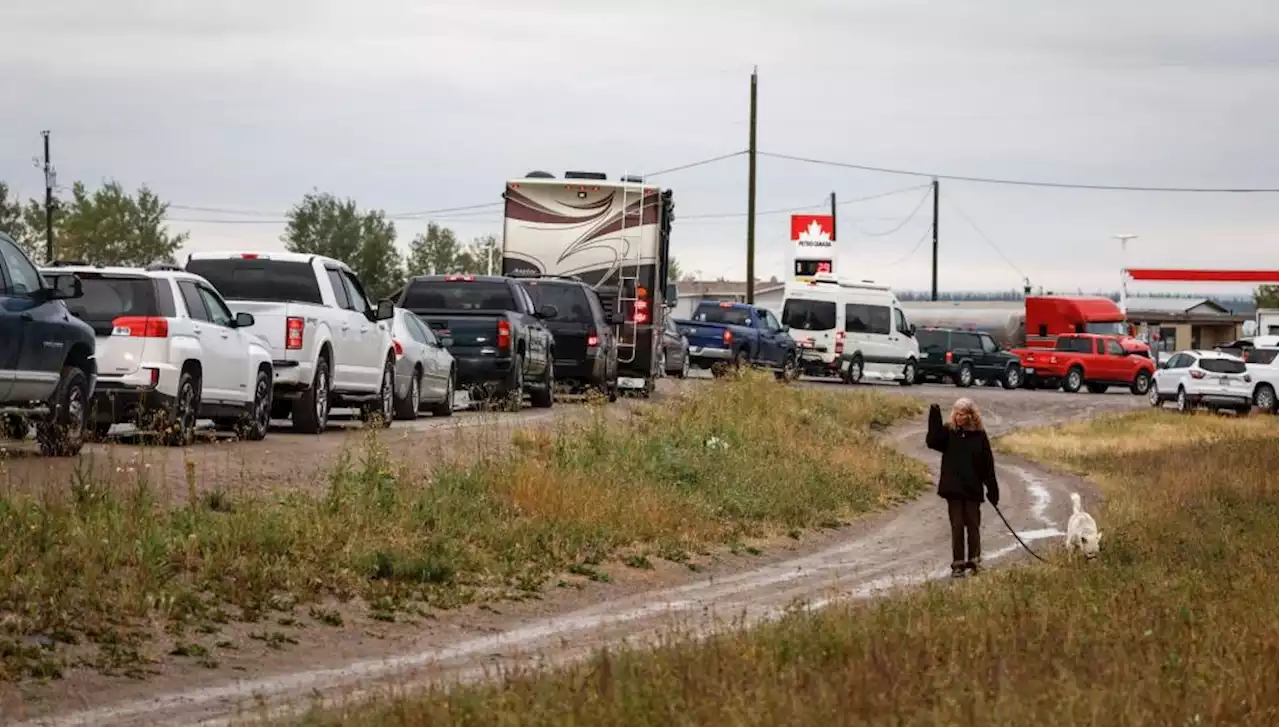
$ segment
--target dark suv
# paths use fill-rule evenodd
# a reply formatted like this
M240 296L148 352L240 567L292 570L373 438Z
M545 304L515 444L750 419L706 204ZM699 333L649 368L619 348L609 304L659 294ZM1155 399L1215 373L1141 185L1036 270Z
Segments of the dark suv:
M616 400L618 393L617 341L613 325L621 322L618 315L608 313L596 292L588 285L575 279L545 277L520 280L538 308L553 306L558 314L543 321L555 339L555 368L558 381L579 392L588 388L603 392L610 402Z
M978 381L998 382L1006 389L1017 389L1023 382L1023 371L1019 358L1014 354L1005 350L987 333L939 328L921 328L915 334L921 350L916 382L949 380L959 387L967 387Z
M79 452L83 443L90 398L96 381L95 335L91 326L71 315L63 300L82 296L80 280L73 274L51 274L44 278L10 236L0 232L0 436L17 439L25 438L30 422L35 422L39 446L44 455L71 456Z

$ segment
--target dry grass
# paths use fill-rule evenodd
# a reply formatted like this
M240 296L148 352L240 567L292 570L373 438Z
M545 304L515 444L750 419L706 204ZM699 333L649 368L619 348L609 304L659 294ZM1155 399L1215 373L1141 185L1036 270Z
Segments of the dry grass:
M143 469L126 485L78 479L35 495L13 492L0 496L0 678L51 677L74 663L63 657L66 645L88 642L99 650L79 665L138 673L143 643L160 628L180 640L183 653L208 646L226 622L255 622L276 612L307 613L317 623L342 623L331 603L360 599L381 621L478 600L529 597L558 575L576 573L602 581L620 554L641 565L650 555L683 562L692 553L785 531L829 526L910 496L925 486L923 468L875 441L872 429L917 411L915 403L874 395L828 398L755 375L710 386L668 403L643 408L622 424L600 412L586 424L517 434L515 445L466 464L445 464L426 474L399 466L371 433L363 448L345 457L320 495L295 492L271 498L202 490L191 471L188 501L175 507L156 494ZM858 467L824 454L841 447L858 452Z
M560 672L513 674L497 685L438 690L343 713L317 713L302 720L307 726L416 727L423 725L894 725L980 724L1007 725L1272 725L1277 724L1277 434L1275 420L1176 416L1155 412L1014 435L1003 446L1028 453L1048 450L1048 461L1089 472L1104 489L1109 503L1096 514L1106 534L1101 559L1085 565L1055 552L1053 566L1017 567L958 584L932 585L895 598L790 616L780 622L695 643L674 639L657 652L617 651Z

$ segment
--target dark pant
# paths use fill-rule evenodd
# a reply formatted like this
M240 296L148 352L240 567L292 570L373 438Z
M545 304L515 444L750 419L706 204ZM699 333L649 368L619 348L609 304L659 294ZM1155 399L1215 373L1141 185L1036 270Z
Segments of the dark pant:
M980 502L957 499L947 499L950 524L952 549L952 567L971 563L978 564L981 560L980 527L981 523ZM968 551L966 556L966 534Z

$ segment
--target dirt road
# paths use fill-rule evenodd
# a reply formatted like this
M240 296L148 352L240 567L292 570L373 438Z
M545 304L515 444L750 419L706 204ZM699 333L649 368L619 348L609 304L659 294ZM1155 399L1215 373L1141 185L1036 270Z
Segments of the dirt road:
M945 513L935 496L927 495L905 506L805 542L792 552L758 560L753 568L737 558L703 575L684 574L679 583L658 588L633 587L599 591L541 605L534 614L514 612L488 620L482 633L473 629L433 630L410 640L350 651L350 659L276 661L233 680L140 685L86 696L81 712L64 712L49 720L23 722L28 725L230 724L246 709L252 714L310 706L314 701L353 698L370 689L429 680L467 680L482 677L496 668L534 662L545 663L577 658L606 643L645 642L676 628L702 634L729 624L746 624L775 617L800 602L813 609L842 598L865 598L885 589L945 576L950 558ZM946 386L885 387L884 391L947 405L963 392L982 406L988 428L996 435L1018 428L1142 407L1146 400L1126 395L1068 395L1063 393L972 389L962 392ZM1034 547L1049 548L1065 523L1070 491L1080 491L1088 501L1094 494L1087 484L1014 458L1000 457L998 464L1003 493L1002 508L1024 540ZM988 563L1025 555L989 509L982 534ZM902 450L934 466L937 460L923 448L924 418L892 430L888 435ZM830 387L834 396L848 388L814 381L800 385Z

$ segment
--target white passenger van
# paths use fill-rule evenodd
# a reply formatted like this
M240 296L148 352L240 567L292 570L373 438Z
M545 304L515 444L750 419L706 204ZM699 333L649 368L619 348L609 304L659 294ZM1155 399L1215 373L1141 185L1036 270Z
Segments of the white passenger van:
M895 380L905 385L914 384L919 353L914 326L909 323L899 301L889 288L866 281L843 280L829 274L818 274L813 281L806 283L788 283L780 322L789 328L800 352L802 373L813 376L838 376L847 383L857 383L864 379Z

